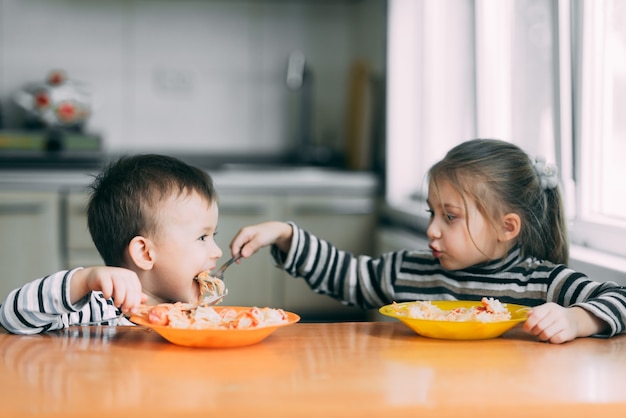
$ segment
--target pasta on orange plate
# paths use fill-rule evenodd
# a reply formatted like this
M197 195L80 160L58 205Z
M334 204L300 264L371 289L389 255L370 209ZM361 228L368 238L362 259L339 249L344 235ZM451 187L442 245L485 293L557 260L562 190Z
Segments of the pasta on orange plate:
M452 321L459 322L468 321L491 322L511 320L511 314L504 304L497 299L484 297L481 301L481 305L468 307L459 307L449 310L444 310L428 301L419 301L413 302L400 306L394 302L395 312L399 315L409 318L442 321Z
M256 307L242 308L226 307L216 308L209 306L176 302L178 303L166 303L153 306L144 306L136 313L151 324L174 328L191 329L250 329L283 324L288 322L288 316L284 310L266 307L262 308Z
M228 292L222 280L212 276L206 271L199 274L195 279L200 285L200 297L196 303L164 303L156 305L142 305L132 313L152 325L181 329L214 330L236 330L261 328L285 324L289 322L289 315L282 309L251 307L213 307L214 301L207 303L207 299L225 296Z
M225 296L228 292L223 281L216 277L211 276L208 271L203 271L194 279L199 283L200 289L200 298L198 303L201 304L203 300L222 296Z

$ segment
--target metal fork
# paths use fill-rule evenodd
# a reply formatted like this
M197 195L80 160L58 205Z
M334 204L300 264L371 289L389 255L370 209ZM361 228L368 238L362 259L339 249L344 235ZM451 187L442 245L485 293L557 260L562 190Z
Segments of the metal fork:
M216 272L211 274L211 277L219 279L223 281L224 279L224 271L232 264L241 258L241 255L231 258L221 266ZM225 289L223 294L218 296L210 297L206 297L202 299L201 305L206 306L212 306L222 301L222 300L228 293L228 289Z
M211 297L204 297L199 305L204 306L211 306L215 305L221 301L228 293L228 291L226 288L224 292L222 295Z
M232 264L238 260L243 256L239 255L234 257L233 257L222 265L217 271L215 274L212 274L212 277L217 278L221 280L224 280L224 271Z

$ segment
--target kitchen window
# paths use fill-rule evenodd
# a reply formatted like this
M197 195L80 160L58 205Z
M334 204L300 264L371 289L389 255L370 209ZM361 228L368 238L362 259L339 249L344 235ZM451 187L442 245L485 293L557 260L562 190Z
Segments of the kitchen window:
M626 257L626 247L618 245L626 239L626 167L622 161L626 148L626 118L618 117L626 103L626 29L619 25L626 17L626 3L615 0L587 2L580 0L452 0L389 0L387 155L386 199L392 213L425 231L428 221L424 199L427 188L426 175L427 169L455 144L474 137L505 139L517 144L533 156L541 155L557 163L560 169L572 244Z
M623 116L626 105L626 29L623 24L626 14L626 2L613 0L589 2L576 1L573 8L576 33L574 41L580 53L573 62L576 76L574 86L575 112L578 123L575 127L576 137L576 212L571 230L571 242L626 257L626 248L623 244L626 239L626 166L624 159L626 155L626 120Z

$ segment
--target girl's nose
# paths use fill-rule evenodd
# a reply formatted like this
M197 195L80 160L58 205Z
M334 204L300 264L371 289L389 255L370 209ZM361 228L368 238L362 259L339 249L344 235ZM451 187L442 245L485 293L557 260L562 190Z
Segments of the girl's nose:
M437 239L441 237L441 231L434 220L431 220L427 229L426 232L427 237L432 240Z

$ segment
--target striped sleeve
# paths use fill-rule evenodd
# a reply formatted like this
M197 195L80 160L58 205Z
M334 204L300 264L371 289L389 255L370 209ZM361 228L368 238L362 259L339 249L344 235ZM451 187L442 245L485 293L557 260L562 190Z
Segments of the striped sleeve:
M291 223L294 232L290 249L287 254L281 253L275 246L272 250L275 265L284 268L291 276L304 278L314 291L331 296L345 303L366 309L377 308L388 303L421 300L481 300L484 296L497 298L504 302L534 306L544 303L548 280L545 273L540 271L535 275L530 275L525 268L515 269L519 259L518 252L512 252L504 262L497 261L493 264L506 272L496 269L492 266L488 269L475 268L467 271L446 271L430 253L405 250L386 253L374 258L362 255L358 256L338 249Z
M626 328L626 288L613 282L601 282L593 281L583 274L562 266L553 271L553 281L548 293L548 301L552 301L564 306L579 306L608 324L609 330L601 336L609 337L624 332Z
M452 272L444 270L431 254L407 250L385 253L376 258L362 255L356 256L348 252L338 250L330 244L291 223L294 232L289 253L281 253L276 246L272 248L274 263L292 276L304 278L314 292L328 295L350 305L354 305L366 309L377 308L388 303L418 300L480 300L485 296L497 298L507 303L515 303L534 306L545 302L546 279L542 276L525 279L526 271L496 274L482 270ZM517 254L511 254L505 265L514 264Z
M415 300L479 300L484 296L496 298L505 303L513 303L528 306L536 306L549 302L554 302L562 306L579 306L607 323L609 327L606 337L626 331L626 287L622 287L613 282L594 282L583 274L561 265L557 265L532 258L522 259L517 248L513 250L503 259L457 271L444 270L437 260L428 254L405 250L384 254L376 258L355 255L337 249L330 243L320 239L291 223L294 232L289 253L281 253L276 246L272 248L274 263L293 276L304 278L313 291L331 296L347 304L358 306L365 309L376 308L394 301L399 302Z
M100 292L93 292L73 305L70 300L70 283L72 275L79 269L61 271L28 283L10 293L0 307L0 324L9 332L17 334L35 334L47 331L61 329L72 324L102 319L105 314L110 315L110 311L116 309L102 297Z
M301 277L305 279L313 291L322 294L326 294L346 304L357 306L367 309L377 307L389 303L393 298L393 289L388 275L394 272L386 266L388 261L383 257L375 259L367 256L356 256L348 252L340 251L327 241L321 240L290 222L293 229L292 245L288 253L281 253L275 245L271 250L275 265L284 269L289 274L295 277Z

